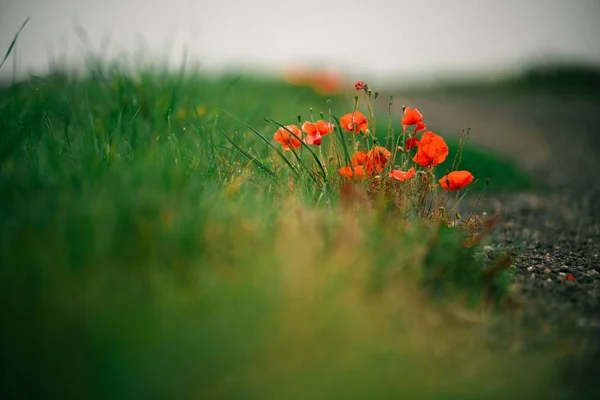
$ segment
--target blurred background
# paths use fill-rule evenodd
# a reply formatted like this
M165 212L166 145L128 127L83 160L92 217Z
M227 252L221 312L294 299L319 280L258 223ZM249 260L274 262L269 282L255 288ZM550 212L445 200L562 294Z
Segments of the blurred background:
M0 0L0 47L5 50L26 17L32 17L18 42L16 62L1 69L0 78L22 77L29 71L40 73L48 69L49 63L65 62L74 67L85 51L98 52L110 58L132 53L160 59L178 67L185 53L189 59L207 69L220 71L224 68L247 69L270 72L299 63L338 69L347 74L374 82L426 80L450 76L480 76L514 71L533 62L600 63L600 47L597 40L600 36L600 0L504 0L429 0L425 1L353 0L305 0L301 2L266 0L175 0L150 2L142 0ZM84 29L88 43L82 42L80 27Z

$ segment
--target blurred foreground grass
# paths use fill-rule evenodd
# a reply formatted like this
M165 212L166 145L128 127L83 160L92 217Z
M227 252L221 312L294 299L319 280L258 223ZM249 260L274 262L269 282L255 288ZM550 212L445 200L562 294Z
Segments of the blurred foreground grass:
M2 394L12 398L386 398L439 399L492 398L542 398L556 388L554 354L519 353L517 341L507 349L490 340L490 324L497 317L485 307L466 308L464 296L447 298L435 304L421 285L424 275L440 284L451 283L475 300L482 300L481 282L474 270L481 267L473 251L461 247L455 235L414 227L402 236L398 221L384 211L344 207L333 193L316 204L305 188L278 187L222 139L221 129L262 159L273 159L264 143L240 123L219 112L224 108L269 137L276 128L263 120L267 116L290 124L310 107L327 112L324 99L306 88L291 87L278 82L244 77L214 77L149 69L137 72L104 71L76 80L62 75L34 78L3 91L0 106L0 230L1 236L0 298L3 308L0 348ZM339 115L351 107L351 100L333 97L333 112ZM450 263L453 275L436 277L437 266Z

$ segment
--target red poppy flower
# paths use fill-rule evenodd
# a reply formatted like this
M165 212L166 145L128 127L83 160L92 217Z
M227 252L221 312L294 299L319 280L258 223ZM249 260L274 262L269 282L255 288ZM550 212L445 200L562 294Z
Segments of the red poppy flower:
M283 80L289 84L298 85L306 85L310 84L311 80L311 72L309 68L305 66L297 65L293 66L285 69L283 73Z
M328 122L322 121L324 120L320 120L314 123L307 121L302 125L302 129L307 135L304 140L308 144L317 145L321 145L322 136L329 134L333 131L334 125Z
M415 171L413 167L411 167L408 171L394 170L392 171L387 175L391 178L397 179L398 181L403 182L408 180L414 176L415 175Z
M357 134L361 131L365 132L368 128L368 121L364 114L359 111L354 111L353 113L349 113L345 115L340 118L340 122L343 129L347 131L352 133Z
M576 281L576 279L573 274L568 273L564 278L564 281Z
M319 94L324 95L333 94L339 92L342 85L342 78L340 74L335 71L317 71L312 74L311 85L314 91Z
M370 155L362 151L358 151L351 157L351 165L354 167L360 166L364 168L365 172L371 174L375 169L375 165L373 160Z
M358 91L363 90L365 88L365 84L364 81L360 80L355 83L355 90Z
M279 128L275 133L273 138L277 142L282 144L282 148L287 151L290 147L297 148L302 145L301 141L302 133L299 127L295 125L289 125ZM291 131L292 133L288 132Z
M415 137L411 136L406 139L405 145L405 149L408 151L412 150L418 143L420 141Z
M405 107L404 114L401 122L404 128L405 132L408 126L416 125L415 133L426 128L426 126L423 122L423 117L421 113L417 109L413 109L409 107Z
M423 167L435 166L443 162L447 157L449 152L448 147L443 138L430 131L425 131L417 144L418 149L413 159L413 161Z
M457 190L462 188L468 185L473 181L474 177L469 171L462 170L460 171L454 171L446 175L439 180L440 185L446 190L451 191Z
M369 163L369 159L367 153L360 151L358 151L352 156L351 161L352 166L356 166L365 165Z
M349 167L344 167L339 169L339 173L343 176L347 177L348 178L352 178L354 173L354 177L362 179L363 179L367 176L364 166L360 165L359 166Z
M367 154L369 162L367 165L368 172L372 172L373 168L378 172L380 172L384 169L386 164L388 160L392 153L386 148L381 146L374 146Z
M336 93L340 91L342 83L342 78L341 74L333 70L327 71L323 71L315 70L306 66L293 65L294 66L285 70L283 74L283 79L288 83L295 85L308 86L312 87L314 91L322 95Z

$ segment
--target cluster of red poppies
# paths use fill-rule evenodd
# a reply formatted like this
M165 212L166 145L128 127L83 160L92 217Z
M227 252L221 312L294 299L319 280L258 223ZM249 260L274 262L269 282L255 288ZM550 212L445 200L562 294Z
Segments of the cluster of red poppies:
M423 121L423 115L416 109L406 107L401 121L403 127L404 147L397 147L401 152L409 152L417 148L412 160L419 166L427 169L432 168L445 161L449 153L449 149L443 138L431 131L425 130L427 126ZM284 150L301 147L302 143L319 146L323 137L333 132L335 127L332 123L319 120L315 122L306 121L301 128L296 125L288 125L277 130L274 135L274 140L280 143ZM368 151L356 151L351 158L351 165L339 168L339 173L346 178L354 178L363 179L377 175L385 170L393 154L390 150L382 146L375 145ZM339 121L342 129L348 133L370 135L368 118L361 112L356 110L342 116ZM460 170L451 172L439 179L440 186L446 190L451 191L460 189L471 183L475 177L468 171ZM403 182L410 180L417 174L414 166L405 171L392 168L386 175L390 178ZM366 86L360 81L354 86L360 91ZM415 127L409 133L409 127ZM419 138L419 131L424 131Z

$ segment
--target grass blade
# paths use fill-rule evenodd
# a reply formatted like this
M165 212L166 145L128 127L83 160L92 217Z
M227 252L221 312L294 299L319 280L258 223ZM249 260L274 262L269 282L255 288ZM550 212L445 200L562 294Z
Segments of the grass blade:
M260 161L250 154L237 145L232 139L228 137L224 130L221 130L221 132L228 141L239 151L251 161L270 176L276 180L277 181L279 181L277 177L273 171L272 171Z
M466 143L468 139L470 131L469 127L466 132L466 134L464 130L463 131L460 137L457 152L455 155L452 165L451 170L454 171L457 169L462 161L462 154L464 146Z
M29 21L30 17L27 17L27 18L22 25L14 37L1 63L0 64L0 68L2 67L10 55L14 47L21 32Z
M336 121L337 125L335 129L339 132L340 141L342 142L342 146L343 148L346 161L346 165L350 165L351 161L347 146L345 141L344 136L339 119L336 117L334 117L335 121Z
M263 135L250 125L238 118L234 115L223 109L219 110L228 115L237 121L241 123L257 135L266 143L277 152L277 153L289 167L293 172L296 177L299 177L299 173L295 167L291 163L283 153L266 138Z

